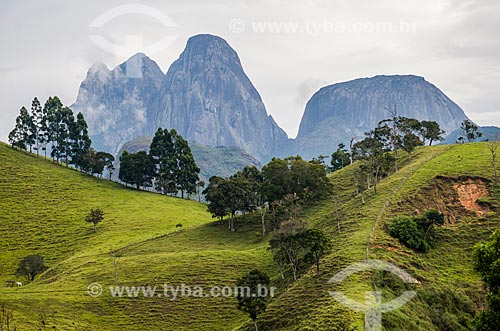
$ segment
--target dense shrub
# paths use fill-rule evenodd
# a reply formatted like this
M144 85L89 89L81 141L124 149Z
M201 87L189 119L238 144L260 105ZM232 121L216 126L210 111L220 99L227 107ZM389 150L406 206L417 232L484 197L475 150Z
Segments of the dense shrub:
M426 252L435 245L436 239L436 235L434 229L435 225L444 225L444 215L435 210L430 210L420 217L403 217L397 218L391 221L388 226L388 233L392 236L408 247L420 252Z

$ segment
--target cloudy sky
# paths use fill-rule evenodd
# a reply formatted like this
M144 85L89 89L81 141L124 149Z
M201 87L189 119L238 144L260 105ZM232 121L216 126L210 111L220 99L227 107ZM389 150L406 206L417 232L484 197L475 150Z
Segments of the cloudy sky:
M500 26L500 2L496 0L321 0L295 1L259 0L178 1L134 0L92 0L80 1L58 0L0 0L0 43L1 47L0 78L0 140L5 141L21 105L29 107L33 97L37 96L44 102L49 95L58 95L67 106L75 101L80 83L93 63L100 61L112 68L140 50L148 54L165 72L182 51L189 36L200 33L209 33L221 36L237 51L246 72L260 93L269 112L291 137L295 136L307 100L319 87L338 82L381 74L412 74L424 76L463 108L472 120L481 125L500 125L500 44L497 37Z

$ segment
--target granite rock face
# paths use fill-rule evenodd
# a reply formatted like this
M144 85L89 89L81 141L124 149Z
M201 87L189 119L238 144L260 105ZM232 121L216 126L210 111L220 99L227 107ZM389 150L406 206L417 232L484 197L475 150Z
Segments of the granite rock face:
M209 146L236 146L261 160L268 160L277 153L277 147L287 141L287 135L268 114L259 94L243 70L238 56L224 39L210 35L197 35L188 40L185 50L164 75L156 63L141 53L136 55L111 71L104 64L95 64L89 71L87 77L81 84L77 100L72 107L75 111L82 111L88 121L91 137L96 148L117 153L125 142L140 136L152 136L159 127L170 129L174 128L186 139L191 142Z
M157 106L151 121L167 128L175 128L179 133L190 141L209 146L237 146L261 160L267 160L277 152L277 147L287 140L287 135L267 113L261 97L243 70L238 56L225 40L211 35L197 35L189 39L185 49L178 59L172 64L167 73L162 85Z
M143 54L137 54L122 64L110 71L103 63L94 64L89 70L86 79L81 83L77 99L71 107L75 112L82 111L87 121L94 148L107 151L115 154L124 143L149 131L150 122L149 115L160 88L164 75L156 63Z
M421 120L429 120L438 122L443 130L450 133L459 127L462 121L467 118L462 109L435 86L428 82L422 77L409 75L403 76L376 76L372 78L365 78L323 87L311 97L307 104L300 125L298 136L283 153L288 154L297 153L309 158L322 154L329 155L334 151L339 143L348 143L351 137L362 138L364 133L376 127L378 122L391 116L391 110L387 109L396 107L398 115Z

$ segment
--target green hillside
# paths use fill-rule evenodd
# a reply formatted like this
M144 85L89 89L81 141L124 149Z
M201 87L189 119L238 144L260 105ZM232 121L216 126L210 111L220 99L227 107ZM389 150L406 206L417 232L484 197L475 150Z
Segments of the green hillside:
M352 174L356 164L334 173L332 179L335 186L335 194L329 201L306 211L303 216L330 234L335 243L332 253L324 259L324 272L317 278L312 269L285 293L271 304L263 322L269 330L341 330L364 329L364 315L353 312L337 304L327 291L339 290L360 302L364 302L364 293L376 289L383 292L384 301L398 296L406 289L416 290L419 295L401 309L383 316L384 330L468 330L467 323L478 309L484 306L485 292L479 276L472 269L472 248L478 241L487 239L499 224L500 193L488 179L492 177L491 156L485 144L474 144L441 146L418 148L409 160L407 155L402 157L400 171L381 182L377 194L366 198L366 204L362 203L360 196L355 194L352 182ZM426 254L417 253L404 246L386 233L385 228L388 221L399 215L414 215L435 207L446 215L448 223L438 230L439 238L437 247ZM420 282L417 286L404 284L398 278L386 273L364 273L351 276L343 284L337 286L327 283L336 273L353 263L367 258L388 261L406 270ZM471 201L478 200L476 194L481 192L481 186L490 192L490 196L478 199L486 206L480 210L481 215L462 206L455 184L462 192L471 193ZM334 220L338 214L344 215L340 225Z
M109 292L95 299L87 295L87 286L96 281L106 288L115 284L113 254L116 258L117 279L120 285L173 285L232 286L237 278L253 268L260 268L280 280L265 241L258 241L259 223L251 217L240 221L237 232L228 232L225 225L215 225L203 204L133 190L54 165L47 161L13 150L2 144L0 148L0 284L10 279L22 280L13 275L21 258L35 253L45 256L50 269L32 284L17 288L0 287L0 303L13 310L18 330L35 330L40 325L39 314L44 314L50 327L65 330L254 330L246 316L236 309L235 300L230 298L182 298L172 301L165 298L113 298ZM271 302L266 313L260 319L260 330L363 330L363 316L339 305L327 292L340 289L347 295L362 302L366 291L381 290L386 301L407 289L415 289L419 295L400 310L385 314L383 321L386 330L467 330L467 323L484 303L484 290L478 275L472 271L472 247L476 242L487 238L499 223L500 193L489 180L492 174L489 151L484 143L417 148L410 158L406 153L400 159L400 171L381 181L376 195L366 196L364 205L352 186L352 175L357 163L331 175L334 193L328 200L303 210L301 217L328 233L334 243L333 251L322 260L322 273L318 278L313 268ZM387 234L385 228L388 221L399 215L414 215L435 207L446 215L448 222L437 230L439 237L437 247L425 254L412 251ZM351 276L341 285L328 284L328 280L345 267L367 258L385 260L403 268L420 282L416 285L406 285L391 275L380 273L363 273ZM101 207L107 215L96 234L83 220L86 213L94 207Z
M259 225L249 226L235 233L229 233L224 226L214 226L213 220L203 204L130 189L67 169L0 144L0 284L0 304L13 311L18 330L35 330L39 325L39 315L44 313L50 327L55 326L59 330L218 330L231 329L246 321L245 315L236 309L234 298L182 298L172 302L165 298L113 298L109 291L98 298L91 298L87 293L88 284L97 282L105 288L115 284L112 254L116 256L118 284L132 286L169 284L174 285L232 286L237 278L255 267L269 271L272 261L264 243L254 240ZM40 254L46 258L46 264L52 268L34 283L17 288L5 288L6 280L25 281L14 275L19 261L29 254ZM97 234L84 219L89 210L96 207L103 208L106 220L99 224ZM183 224L182 228L176 228L176 224Z

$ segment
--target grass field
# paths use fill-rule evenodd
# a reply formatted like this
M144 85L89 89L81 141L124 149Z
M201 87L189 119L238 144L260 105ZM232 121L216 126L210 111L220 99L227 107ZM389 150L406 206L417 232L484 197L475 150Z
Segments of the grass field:
M258 239L259 221L252 216L239 220L238 231L231 234L224 225L214 223L203 204L132 190L104 180L96 179L21 152L14 151L2 144L0 148L0 285L11 279L22 280L13 275L21 257L35 253L43 255L51 269L31 284L18 288L0 288L0 303L13 310L18 330L37 330L41 313L56 330L254 330L245 315L237 310L234 298L183 298L173 301L163 298L115 298L108 292L95 299L87 294L87 285L96 282L106 288L115 284L134 285L190 284L204 286L232 286L237 278L255 267L268 272L276 282L280 282L265 240ZM326 200L302 211L301 216L313 226L323 229L335 243L331 253L322 259L322 272L318 277L312 268L270 303L268 310L260 319L260 330L363 330L363 316L338 304L327 292L336 289L361 302L366 291L381 290L388 301L406 289L415 289L419 295L400 310L384 315L384 330L467 330L467 323L484 303L484 291L479 277L472 269L472 246L485 238L498 226L499 192L490 182L489 212L479 216L460 208L453 186L468 177L491 178L490 155L484 143L417 148L411 157L405 154L401 155L399 171L380 182L378 193L365 196L365 204L354 191L351 178L356 164L330 175L335 192ZM433 206L455 212L454 220L438 230L438 246L427 254L415 253L386 234L385 225L396 215L415 215L415 200L423 206ZM330 278L350 264L367 258L387 260L406 270L421 283L415 286L404 285L394 277L383 273L363 273L349 277L346 282L335 286L328 283ZM83 219L89 208L103 208L107 216L96 232ZM116 258L116 278L113 262Z
M42 254L51 269L31 284L18 288L0 287L0 303L13 311L18 330L34 330L40 327L39 314L45 315L49 328L55 327L60 330L229 330L242 324L248 318L237 310L235 298L187 298L170 301L165 298L114 298L106 291L98 298L91 298L87 292L88 284L98 282L104 289L115 284L113 256L116 256L118 284L134 286L148 285L161 287L165 283L176 286L181 284L207 286L232 286L239 277L255 267L273 273L271 257L264 242L257 241L255 234L259 229L259 224L242 226L240 231L231 234L224 226L216 226L204 204L129 189L117 184L85 175L22 152L12 150L4 144L0 144L0 282L2 286L9 280L26 281L14 275L19 262L25 255ZM90 208L101 207L105 213L105 219L94 232L91 225L83 221ZM180 223L183 228L175 228Z

